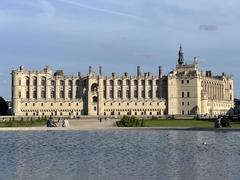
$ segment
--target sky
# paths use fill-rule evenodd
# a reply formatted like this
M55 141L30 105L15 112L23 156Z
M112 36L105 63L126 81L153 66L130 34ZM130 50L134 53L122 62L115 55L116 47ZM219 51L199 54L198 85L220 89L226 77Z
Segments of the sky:
M0 0L0 94L9 101L11 97L11 71L23 65L25 69L36 70L43 69L45 65L49 65L53 70L64 69L65 74L87 74L89 64L96 71L101 64L104 74L109 75L113 72L120 74L127 72L133 76L136 72L136 66L140 65L142 71L157 74L158 66L161 65L165 74L174 69L177 62L177 56L180 42L184 50L186 63L192 63L194 56L198 58L199 65L202 70L212 70L214 75L225 73L233 75L235 82L235 97L240 97L239 57L240 51L240 10L240 2L236 0L225 1L221 0L160 0L77 0Z

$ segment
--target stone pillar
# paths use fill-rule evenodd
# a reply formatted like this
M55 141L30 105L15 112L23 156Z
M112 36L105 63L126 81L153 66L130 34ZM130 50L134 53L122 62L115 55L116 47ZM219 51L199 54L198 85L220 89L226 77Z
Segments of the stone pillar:
M128 98L126 96L126 90L127 90L126 86L127 88L126 83L126 79L123 79L122 82L122 95L123 99L124 99Z
M41 97L41 76L37 76L37 99L40 99Z
M51 81L50 77L47 76L46 79L46 99L50 99L51 97L51 91L50 93L51 89L50 86L51 88Z
M138 81L138 88L137 86L138 90L138 99L141 99L141 78L139 78Z
M64 81L64 99L69 99L68 94L69 89L68 88L68 81L66 78Z
M56 99L59 99L60 97L60 80L58 79L56 79L55 84L56 87L55 94Z
M76 99L76 79L73 79L72 82L72 99Z
M134 79L131 78L130 81L130 99L134 99Z

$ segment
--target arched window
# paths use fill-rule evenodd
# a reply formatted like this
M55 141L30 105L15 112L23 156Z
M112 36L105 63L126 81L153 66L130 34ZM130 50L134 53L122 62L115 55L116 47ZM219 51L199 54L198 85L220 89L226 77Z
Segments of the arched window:
M30 82L29 77L25 77L26 81L26 86L29 86L30 84Z
M34 76L33 79L33 86L37 86L37 77Z
M118 80L118 86L121 86L122 85L122 81L120 80Z
M91 87L91 91L92 91L96 92L98 88L98 84L94 83L93 83Z
M46 77L41 77L41 84L42 86L46 86Z
M64 86L64 80L60 80L60 85L63 86Z
M148 80L148 85L151 86L152 84L152 80Z
M112 80L110 80L110 85L113 86L114 85L114 81Z
M134 85L137 86L138 85L138 81L136 80L134 80Z
M77 80L76 82L76 86L80 86L80 80Z

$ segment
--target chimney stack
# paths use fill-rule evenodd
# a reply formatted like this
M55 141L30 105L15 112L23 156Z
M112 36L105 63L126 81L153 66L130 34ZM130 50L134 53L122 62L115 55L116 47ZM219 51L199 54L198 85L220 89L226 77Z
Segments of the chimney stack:
M102 76L102 66L99 66L99 75Z
M159 66L159 77L162 78L162 66Z
M138 78L140 75L141 77L140 66L137 66L137 74Z
M92 72L92 66L89 66L89 76Z

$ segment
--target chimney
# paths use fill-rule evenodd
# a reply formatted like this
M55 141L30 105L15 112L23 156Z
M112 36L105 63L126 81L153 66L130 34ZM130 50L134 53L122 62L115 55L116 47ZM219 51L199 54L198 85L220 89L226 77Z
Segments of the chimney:
M115 77L115 73L113 72L112 71L112 76Z
M124 76L127 77L128 75L127 71L126 73L125 71Z
M78 72L78 76L80 77L81 76L81 72Z
M141 73L140 70L140 66L137 66L137 76L139 77Z
M162 78L162 66L159 66L159 77Z
M92 66L89 66L89 76L92 72Z
M99 75L102 76L102 66L99 66Z

